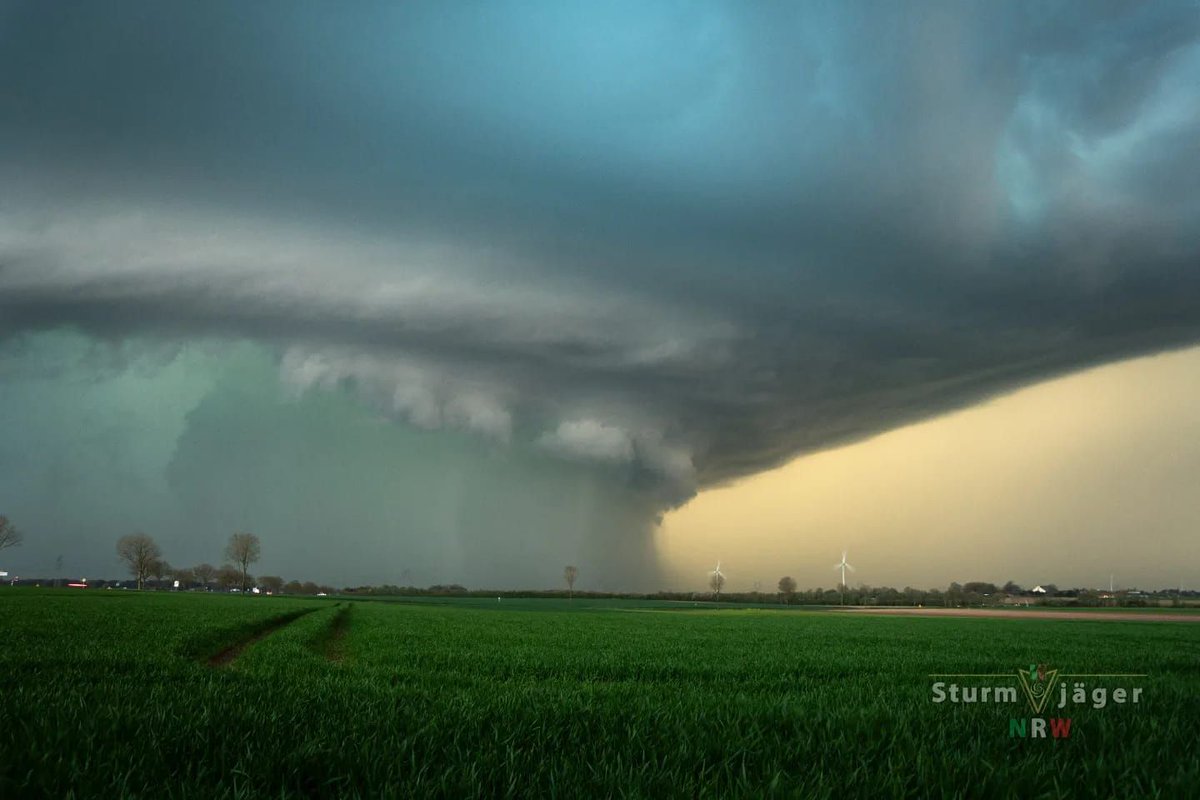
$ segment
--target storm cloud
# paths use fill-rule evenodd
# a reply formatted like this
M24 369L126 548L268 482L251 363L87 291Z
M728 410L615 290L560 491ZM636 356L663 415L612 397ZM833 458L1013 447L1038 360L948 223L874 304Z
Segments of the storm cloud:
M623 475L625 488L667 508L708 487L1060 373L1127 356L1193 344L1200 336L1200 16L1196 3L354 3L51 4L5 3L0 21L0 335L11 340L69 325L97 339L166 347L202 340L251 340L274 353L282 386L298 391L350 388L368 407L405 427L469 432L490 443Z

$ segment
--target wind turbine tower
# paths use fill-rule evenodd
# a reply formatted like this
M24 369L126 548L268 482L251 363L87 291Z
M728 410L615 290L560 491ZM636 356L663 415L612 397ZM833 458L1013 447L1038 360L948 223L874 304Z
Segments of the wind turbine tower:
M725 577L720 569L720 561L718 561L715 569L710 572L710 586L713 590L718 600L720 593L725 581Z
M846 585L846 570L855 571L854 567L847 562L847 551L843 550L841 561L833 567L836 570L840 569L841 573L841 595L842 605L844 605L844 592Z

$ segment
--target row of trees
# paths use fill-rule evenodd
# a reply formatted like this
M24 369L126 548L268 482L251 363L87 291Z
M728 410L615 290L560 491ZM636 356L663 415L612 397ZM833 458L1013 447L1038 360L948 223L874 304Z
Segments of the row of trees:
M140 590L151 577L159 581L168 578L179 581L182 586L199 582L207 589L215 581L224 588L240 588L244 593L254 582L254 578L249 572L250 565L257 562L261 555L261 541L253 533L241 532L232 534L225 550L225 556L230 562L218 568L206 563L190 568L174 569L163 557L161 549L155 540L147 534L140 532L121 537L116 546L118 556L136 581ZM274 576L259 578L259 583L269 590L280 590L284 585L282 579Z
M1007 598L1028 597L1087 605L1101 605L1106 598L1094 590L1076 589L1061 591L1053 584L1046 584L1036 593L1010 581L1000 586L990 582L976 581L963 583L953 582L944 590L861 586L855 588L839 585L835 588L800 591L794 578L786 576L779 579L777 596L757 591L728 594L722 594L726 579L719 569L710 573L709 588L714 599L732 602L770 602L818 604L890 605L979 606L999 604ZM555 591L539 591L497 592L490 590L469 590L460 584L432 586L424 589L391 585L346 588L346 592L391 595L410 594L460 596L489 596L493 594L521 596L557 596ZM589 596L634 597L654 597L664 599L697 599L693 593L659 592L652 595L594 592ZM567 565L562 573L569 597L573 597L579 570L575 565Z
M332 593L333 588L308 581L302 582L294 580L289 582L278 576L261 576L256 579L248 569L261 558L261 541L256 535L246 532L238 532L231 535L224 552L227 562L219 567L206 563L184 568L173 567L163 556L161 547L150 535L140 532L120 537L116 546L117 554L141 589L152 579L160 583L166 580L178 581L181 587L189 588L197 585L207 589L214 586L228 590L237 588L244 592L254 585L273 593L309 594ZM0 550L21 545L24 537L7 516L0 514Z
M785 603L829 604L840 601L843 594L846 602L856 605L914 605L959 607L998 605L1019 598L1083 605L1101 605L1112 597L1093 589L1073 589L1061 590L1053 584L1044 584L1037 593L1026 589L1011 581L999 586L993 583L976 581L963 583L953 582L945 589L927 589L860 586L856 587L840 586L830 589L818 588L799 592L795 579L784 576L778 582L778 598ZM756 598L740 595L741 600ZM1130 600L1123 595L1122 600Z
M232 534L223 553L228 562L218 567L208 563L202 563L193 567L173 568L162 556L161 548L148 534L137 533L122 537L117 544L118 554L141 590L150 578L160 582L167 579L178 581L181 588L191 588L197 586L208 589L214 586L226 590L238 589L244 593L253 586L270 593L308 594L333 593L335 589L308 581L302 582L295 580L287 582L280 576L262 576L255 578L249 571L250 566L261 558L261 541L253 533L239 532Z

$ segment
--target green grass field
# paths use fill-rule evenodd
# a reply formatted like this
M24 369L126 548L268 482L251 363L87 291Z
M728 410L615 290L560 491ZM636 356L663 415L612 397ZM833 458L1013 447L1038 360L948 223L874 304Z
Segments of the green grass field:
M1200 624L1026 619L887 618L806 610L738 609L637 602L521 600L417 603L5 588L0 595L0 797L462 797L466 796L609 797L1182 797L1200 794L1200 756L1195 744L1200 715ZM1070 708L1073 728L1069 740L1009 737L1009 718L1032 716L1027 705L933 704L930 673L1007 673L1040 661L1069 673L1148 673L1139 705Z

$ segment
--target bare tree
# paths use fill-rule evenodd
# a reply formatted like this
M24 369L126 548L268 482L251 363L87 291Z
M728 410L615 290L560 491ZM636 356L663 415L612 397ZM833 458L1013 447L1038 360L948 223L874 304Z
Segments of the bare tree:
M224 555L240 570L242 575L241 586L242 592L246 591L248 584L248 567L259 559L261 551L260 539L254 534L245 532L238 532L231 536Z
M186 589L197 580L194 570L189 568L177 568L172 571L171 577L178 582L181 589Z
M577 566L569 565L564 568L564 579L568 586L569 596L573 598L573 587L579 572Z
M122 537L117 541L117 554L126 565L131 575L136 579L140 591L155 562L161 558L161 550L152 538L146 534L140 532Z
M7 516L0 515L0 550L10 547L17 546L21 544L23 540L23 534L15 528Z
M258 579L258 583L267 591L273 594L280 592L284 585L283 578L276 576L263 576Z
M157 558L152 561L149 570L149 575L153 577L157 582L161 583L165 578L171 574L173 568L163 559Z
M209 588L217 573L217 568L207 563L203 563L194 567L192 571L199 582L203 585L205 589Z
M229 590L238 587L244 579L244 574L237 568L229 564L223 564L217 571L216 576L216 581L222 589Z
M778 589L780 593L784 598L786 602L790 604L792 597L796 591L797 585L795 580L789 576L785 576L780 579L778 585Z

